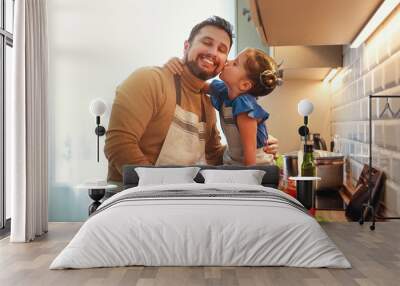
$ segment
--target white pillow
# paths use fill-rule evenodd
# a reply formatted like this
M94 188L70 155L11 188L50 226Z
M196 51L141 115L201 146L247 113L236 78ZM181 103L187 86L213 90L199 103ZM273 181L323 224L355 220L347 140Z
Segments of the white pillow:
M257 185L261 185L262 180L266 172L262 170L225 170L211 169L201 170L200 172L204 178L206 183L227 183L244 184Z
M134 169L138 175L139 179L138 185L141 186L156 185L173 184L194 183L194 179L200 169L199 167L193 167L171 168L160 168L142 167L138 167Z

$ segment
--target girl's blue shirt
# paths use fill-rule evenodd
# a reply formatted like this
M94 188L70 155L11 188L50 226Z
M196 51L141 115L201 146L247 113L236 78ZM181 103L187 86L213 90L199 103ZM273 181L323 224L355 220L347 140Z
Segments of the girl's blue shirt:
M257 102L255 97L248 93L242 94L231 101L228 96L228 91L227 87L223 81L217 80L213 80L209 87L209 93L211 97L211 103L217 110L221 112L222 103L226 107L232 107L232 111L233 117L236 123L236 117L241 113L247 113L249 117L256 119L258 120L257 129L257 148L261 148L265 146L267 141L268 137L267 129L264 123L269 117L269 113L262 108Z

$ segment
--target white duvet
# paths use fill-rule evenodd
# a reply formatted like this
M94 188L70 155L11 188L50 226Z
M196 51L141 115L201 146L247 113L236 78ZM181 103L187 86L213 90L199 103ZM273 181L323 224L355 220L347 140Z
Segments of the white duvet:
M108 199L99 207L99 211L85 222L72 240L50 265L50 269L75 268L108 267L133 265L160 266L278 266L351 268L350 264L313 217L309 216L300 209L278 200L265 200L261 198L231 197L192 197L154 198L116 201L131 194L148 191L189 190L203 192L212 191L244 191L259 190L299 203L279 190L260 186L231 184L194 184L137 187L126 190Z

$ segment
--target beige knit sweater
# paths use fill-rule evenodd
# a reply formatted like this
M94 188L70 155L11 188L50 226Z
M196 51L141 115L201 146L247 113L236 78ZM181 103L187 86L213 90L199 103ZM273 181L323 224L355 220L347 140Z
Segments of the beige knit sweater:
M108 162L108 180L117 181L122 181L122 168L125 164L154 165L160 152L174 115L176 100L175 87L173 75L167 68L147 67L134 72L117 88L116 95L112 108L110 120L107 132L104 151ZM211 104L209 97L202 93L201 89L204 85L204 81L198 79L185 67L182 76L182 91L181 108L193 112L201 116L201 101L203 101L206 113L206 157L207 163L213 165L222 164L222 159L224 148L220 143L220 137L216 125L215 111Z

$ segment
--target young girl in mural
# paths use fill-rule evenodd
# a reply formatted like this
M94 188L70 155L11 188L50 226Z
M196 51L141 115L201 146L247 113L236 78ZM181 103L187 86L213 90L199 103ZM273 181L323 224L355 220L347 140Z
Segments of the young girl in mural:
M267 145L268 134L265 122L270 115L257 102L258 97L265 96L273 91L275 87L282 84L282 72L278 70L278 66L274 60L259 49L251 48L246 48L233 60L227 62L223 70L219 76L221 80L214 80L209 84L204 87L204 92L210 95L212 105L219 111L221 127L226 137L228 145L225 151L223 159L225 164L232 165L265 165L274 163L273 155L265 153L263 149ZM183 68L181 60L177 58L173 58L165 65L173 74L180 74Z

